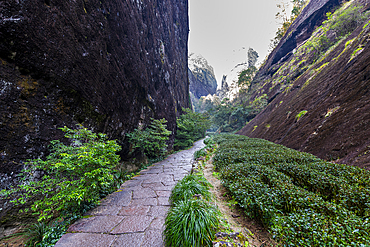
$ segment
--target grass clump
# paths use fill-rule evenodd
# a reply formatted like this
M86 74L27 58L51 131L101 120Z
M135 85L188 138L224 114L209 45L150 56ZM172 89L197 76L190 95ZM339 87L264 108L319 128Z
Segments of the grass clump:
M219 226L219 221L218 217L219 213L218 209L210 203L201 199L190 199L186 200L178 201L174 207L169 212L166 218L165 225L166 227L164 232L166 245L169 246L197 247L198 246L212 246L212 240Z
M224 185L249 217L259 219L272 234L277 241L284 246L367 246L370 241L370 172L356 167L326 162L310 154L301 152L264 140L235 135L221 135L214 137L219 146L214 157L214 166L219 173Z
M211 186L211 184L203 177L198 175L190 174L192 175L188 175L181 180L176 185L173 189L170 197L170 201L175 204L176 202L192 199L194 195L200 195L206 200L210 200L211 198L211 194L209 190L208 190Z
M171 207L165 221L165 231L164 231L166 246L176 247L179 246L189 247L212 246L212 240L220 226L220 213L218 209L211 201L213 197L209 190L212 185L200 174L189 174L179 181L173 189L170 197Z

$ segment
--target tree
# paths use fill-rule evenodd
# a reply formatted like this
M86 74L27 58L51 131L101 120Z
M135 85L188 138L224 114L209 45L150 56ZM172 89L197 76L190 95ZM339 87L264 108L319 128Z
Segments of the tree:
M166 153L167 149L167 142L172 131L167 130L166 127L167 120L163 118L159 120L151 118L151 122L149 126L144 130L140 129L136 129L132 132L125 135L129 138L129 141L133 146L134 149L138 148L147 156L150 158L156 158L162 156Z
M174 146L176 150L182 149L188 147L192 145L194 141L198 140L205 137L206 130L210 128L210 121L208 113L200 113L194 112L189 109L182 108L185 113L186 114L182 114L177 120L177 129L175 138L175 142Z

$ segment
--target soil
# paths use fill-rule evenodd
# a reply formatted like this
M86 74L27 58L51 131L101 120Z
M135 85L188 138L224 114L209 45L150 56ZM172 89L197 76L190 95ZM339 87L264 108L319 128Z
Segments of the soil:
M203 170L204 176L212 185L211 192L215 195L216 203L218 207L229 224L231 229L235 232L241 232L248 240L249 246L254 247L261 247L276 246L277 244L273 241L272 237L268 231L263 227L261 223L257 221L246 216L243 211L239 206L230 203L230 198L227 194L226 188L222 185L220 180L213 175L214 170L213 166L211 159L203 164L205 164Z
M26 246L23 244L27 241L26 240L24 236L14 236L16 237L12 237L0 240L0 247L21 247Z

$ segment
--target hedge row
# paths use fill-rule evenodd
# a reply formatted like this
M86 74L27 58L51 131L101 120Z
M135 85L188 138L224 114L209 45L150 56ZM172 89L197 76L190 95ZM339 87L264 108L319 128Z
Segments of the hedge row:
M214 165L219 172L224 184L245 211L248 216L260 219L278 241L285 246L369 246L370 240L370 223L368 219L370 215L370 172L356 167L326 162L312 155L287 148L264 140L235 135L220 135L213 138L219 145L214 158Z

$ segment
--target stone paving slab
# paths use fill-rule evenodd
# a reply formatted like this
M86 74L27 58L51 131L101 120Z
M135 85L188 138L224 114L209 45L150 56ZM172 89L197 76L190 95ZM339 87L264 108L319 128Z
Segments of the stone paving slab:
M191 171L194 152L204 147L203 141L197 141L192 148L169 156L167 159L157 163L150 167L140 172L140 175L135 177L131 180L123 183L118 191L111 194L101 201L101 205L85 214L87 217L79 220L69 227L68 232L58 242L55 246L58 247L119 247L123 247L127 246L134 247L164 247L163 233L165 218L170 207L169 198L172 190L176 183Z
M111 246L117 236L105 234L73 233L68 233L64 235L63 235L61 239L59 240L55 246L72 247L80 246L81 247L85 246L92 247L96 247Z
M119 213L119 215L127 216L134 215L147 215L150 209L150 206L138 205L136 206L132 206L122 207L122 209Z
M153 221L154 217L148 216L139 215L135 216L129 216L125 217L123 221L116 227L110 232L113 234L122 234L127 233L144 232L149 226L152 221Z
M94 216L87 218L83 218L79 220L68 228L68 232L75 232L94 233L108 233L113 229L121 222L123 221L124 217L122 216Z
M127 234L119 235L112 245L114 247L128 247L137 246L141 246L142 242L143 242L145 233L129 233Z

